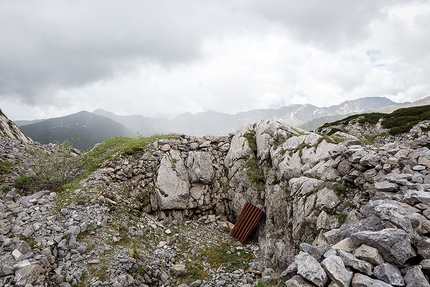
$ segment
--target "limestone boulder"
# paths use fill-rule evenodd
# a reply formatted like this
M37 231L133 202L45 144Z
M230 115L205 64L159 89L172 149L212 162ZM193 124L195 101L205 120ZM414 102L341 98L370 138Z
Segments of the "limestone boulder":
M369 263L363 260L361 260L357 258L352 254L348 252L346 252L342 250L337 250L337 255L341 258L345 265L346 266L358 271L369 276L372 276L373 274L372 270L373 266Z
M392 287L391 285L384 282L380 280L374 279L360 273L355 273L352 279L351 285L354 287Z
M347 270L345 267L344 263L340 257L335 255L331 255L326 258L322 261L321 265L326 272L329 278L338 284L338 286L344 287L348 287L350 284L351 280L353 276L353 272Z
M404 281L405 281L407 287L430 287L430 285L419 266L415 266L410 269L409 269L404 277Z
M210 153L208 152L194 151L190 151L186 162L189 178L190 183L198 183L209 184L212 180L214 176L213 159Z
M397 267L391 264L387 263L382 263L384 264L379 265L374 268L374 273L377 278L393 286L404 286L405 284L404 280L400 271Z
M404 264L410 256L411 248L411 242L408 234L404 230L400 229L391 228L387 228L379 231L362 231L352 234L351 237L356 243L360 244L364 244L375 247L386 261L395 264Z
M158 206L160 210L181 209L187 209L190 195L189 188L190 190L190 184L188 180L188 174L183 160L180 155L180 152L176 150L171 150L163 156L158 170L157 181L156 180Z
M382 257L379 253L378 249L375 248L364 244L363 244L352 253L356 256L356 257L372 264L377 265L382 264L384 261Z
M327 275L324 270L316 259L307 253L301 252L296 256L297 270L297 274L301 275L304 278L311 282L317 286L321 287L325 285L328 279Z

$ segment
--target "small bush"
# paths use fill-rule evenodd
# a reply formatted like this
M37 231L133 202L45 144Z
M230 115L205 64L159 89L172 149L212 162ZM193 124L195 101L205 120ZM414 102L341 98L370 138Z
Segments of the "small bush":
M3 175L9 173L11 169L12 165L8 160L0 160L0 175Z
M79 157L72 154L71 148L67 148L61 145L54 151L49 153L42 151L36 151L36 152L31 161L31 168L33 172L33 183L35 188L55 190L76 178L82 171L82 163Z
M33 180L33 178L25 175L23 175L15 179L14 186L20 190L27 191L29 190L32 184Z

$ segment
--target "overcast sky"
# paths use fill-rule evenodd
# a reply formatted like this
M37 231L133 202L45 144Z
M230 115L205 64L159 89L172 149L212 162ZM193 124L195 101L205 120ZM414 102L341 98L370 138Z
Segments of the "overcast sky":
M299 0L171 0L147 1L143 0L29 1L0 0L0 108L12 120L63 116L83 110L91 111L100 108L122 115L140 114L151 117L165 116L173 117L185 112L199 113L209 110L231 113L260 108L277 108L292 104L310 103L321 107L340 103L347 100L370 96L385 96L397 102L413 101L430 95L430 1L364 0Z

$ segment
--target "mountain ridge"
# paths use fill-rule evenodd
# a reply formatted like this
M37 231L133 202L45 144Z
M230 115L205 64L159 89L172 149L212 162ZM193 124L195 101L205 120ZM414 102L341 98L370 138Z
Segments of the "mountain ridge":
M62 142L67 141L73 144L76 148L83 149L92 148L95 144L99 143L108 138L119 136L136 136L133 132L121 124L109 118L100 116L86 111L82 111L80 112L63 117L54 118L20 127L23 133L34 140L43 144Z
M166 134L173 133L199 136L210 135L226 135L233 132L242 124L248 122L255 122L264 119L275 119L284 121L286 124L297 127L321 117L336 116L334 115L346 116L351 114L372 111L389 106L401 107L406 103L397 103L392 101L385 97L367 97L358 99L346 101L337 105L326 107L318 107L311 104L296 104L275 109L258 109L232 114L223 113L211 110L204 112L193 114L188 112L180 115L172 119L164 118L150 118L139 115L125 116L121 116L99 109L95 110L94 113L109 117L123 124L141 135L147 136L158 133ZM131 122L139 120L139 124ZM319 127L312 125L312 129Z

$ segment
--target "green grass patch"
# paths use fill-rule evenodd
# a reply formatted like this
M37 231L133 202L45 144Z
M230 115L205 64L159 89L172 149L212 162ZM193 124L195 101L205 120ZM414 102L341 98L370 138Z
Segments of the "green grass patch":
M227 272L232 272L240 269L244 270L249 268L249 262L255 257L252 253L244 250L234 251L233 252L230 250L230 246L234 246L234 241L230 240L229 242L223 242L219 241L215 243L206 246L200 249L200 255L210 264L212 268L217 268L222 267Z
M87 286L87 285L86 278L87 280L87 275L86 271L83 271L76 285L76 287L83 287Z
M0 175L3 175L9 173L12 167L12 163L11 163L7 160L0 160Z
M266 181L263 170L260 167L258 162L258 158L253 158L249 159L245 164L246 172L251 184L258 190L264 190Z
M23 235L20 235L19 238L21 241L25 241L32 249L36 248L38 244L37 243L34 238L30 238Z
M173 139L179 137L176 135L153 135L155 136L147 137L132 138L128 137L117 137L108 139L96 146L91 150L84 155L84 165L88 168L90 172L94 171L101 163L115 155L127 154L128 155L133 154L137 152L142 151L151 143L159 139Z
M343 213L340 213L337 217L339 224L342 225L345 221L347 217L347 214Z
M345 138L337 135L333 135L329 136L327 135L323 135L323 139L327 141L326 142L334 144L337 144L342 142L346 140Z
M342 182L338 181L328 181L324 183L324 186L332 190L336 193L336 195L340 196L346 192L347 190L347 188Z
M254 153L258 152L257 151L257 146L255 132L254 130L248 130L243 136L247 141L249 146Z
M412 127L422 121L426 120L430 120L430 105L423 106L406 108L402 108L395 111L390 114L378 113L370 113L354 115L345 118L341 120L330 123L326 123L317 130L325 128L331 128L327 135L330 135L340 128L335 126L340 126L357 123L374 125L378 123L381 118L382 120L382 127L388 130L389 134L394 135L409 132Z

